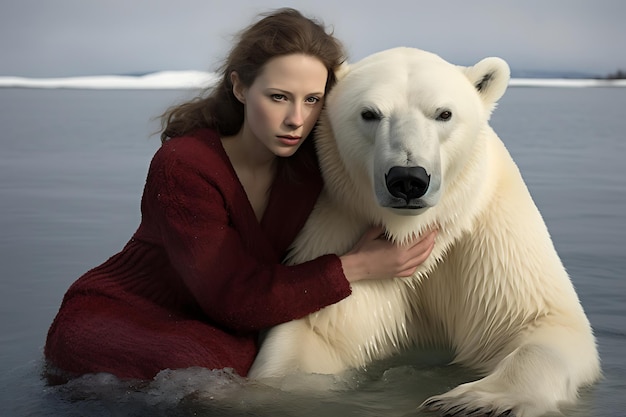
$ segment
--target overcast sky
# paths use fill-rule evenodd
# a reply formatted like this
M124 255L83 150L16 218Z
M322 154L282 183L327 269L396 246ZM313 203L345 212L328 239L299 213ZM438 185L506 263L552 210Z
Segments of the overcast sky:
M0 76L46 77L138 73L165 70L214 70L228 50L232 35L253 21L259 13L288 5L333 27L336 35L342 40L352 62L387 47L412 46L431 51L456 64L470 65L487 56L502 56L516 72L529 70L568 71L604 75L626 67L626 0L518 0L457 0L435 1L410 0L301 0L293 2L265 0L2 0L0 7Z

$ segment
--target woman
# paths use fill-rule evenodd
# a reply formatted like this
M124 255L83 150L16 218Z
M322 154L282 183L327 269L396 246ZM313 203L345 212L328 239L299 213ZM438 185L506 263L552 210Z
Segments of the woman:
M261 19L241 33L224 66L220 83L207 95L169 110L163 116L162 145L151 162L142 200L142 219L138 229L122 251L78 279L69 289L48 334L45 351L51 370L61 370L64 377L96 372L109 372L121 378L150 379L161 370L199 366L212 369L230 367L244 377L257 354L259 330L310 314L350 295L350 283L362 279L382 279L410 275L432 250L433 234L402 248L380 238L381 230L374 228L366 233L353 250L344 256L328 255L297 266L281 266L281 259L308 217L323 184L309 135L318 119L325 95L335 82L334 72L344 59L341 46L320 24L291 9L282 9Z

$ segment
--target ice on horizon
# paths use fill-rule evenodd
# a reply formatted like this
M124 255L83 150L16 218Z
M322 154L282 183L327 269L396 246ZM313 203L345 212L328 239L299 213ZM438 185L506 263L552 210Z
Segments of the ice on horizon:
M139 76L112 75L71 77L45 78L10 77L0 76L0 87L27 88L51 88L96 89L197 89L209 87L216 82L218 76L214 73L199 71L162 71Z

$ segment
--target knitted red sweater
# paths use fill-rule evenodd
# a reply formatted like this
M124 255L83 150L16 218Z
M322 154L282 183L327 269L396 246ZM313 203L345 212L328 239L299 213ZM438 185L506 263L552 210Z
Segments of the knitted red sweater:
M258 350L257 338L259 330L309 314L348 296L351 291L337 256L328 255L297 266L283 266L280 262L288 247L304 224L321 190L321 179L316 165L302 162L313 155L311 144L306 143L293 157L289 176L278 171L264 216L259 223L216 133L210 130L201 130L192 135L169 140L156 152L150 167L142 200L142 221L137 231L122 251L84 275L71 286L49 331L44 353L51 364L71 374L108 372L123 378L149 379L161 370L199 366L212 369L229 367L245 376Z

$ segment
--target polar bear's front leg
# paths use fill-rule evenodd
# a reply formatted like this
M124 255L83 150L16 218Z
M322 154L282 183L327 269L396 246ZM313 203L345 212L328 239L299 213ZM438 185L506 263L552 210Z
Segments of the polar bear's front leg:
M303 372L313 372L328 374L335 374L344 370L345 366L337 356L334 350L316 333L312 331L305 318L282 324L271 329L266 336L261 349L248 375L251 379L259 379L284 376L298 371Z
M541 416L549 412L557 412L560 405L573 402L580 387L593 383L600 375L599 361L593 337L589 329L575 329L563 326L545 325L534 330L525 341L502 360L489 375L479 380L461 385L446 393L429 398L421 405L422 409L439 412L444 415L467 416L486 415L495 416L535 417Z
M280 377L297 371L333 374L345 370L346 365L338 359L337 354L319 332L312 328L309 319L305 318L281 324L269 330L262 344L261 349L248 375L252 378ZM296 264L308 261L329 253L341 254L347 252L357 241L368 225L357 217L336 207L326 192L322 191L315 208L291 248L287 264Z

